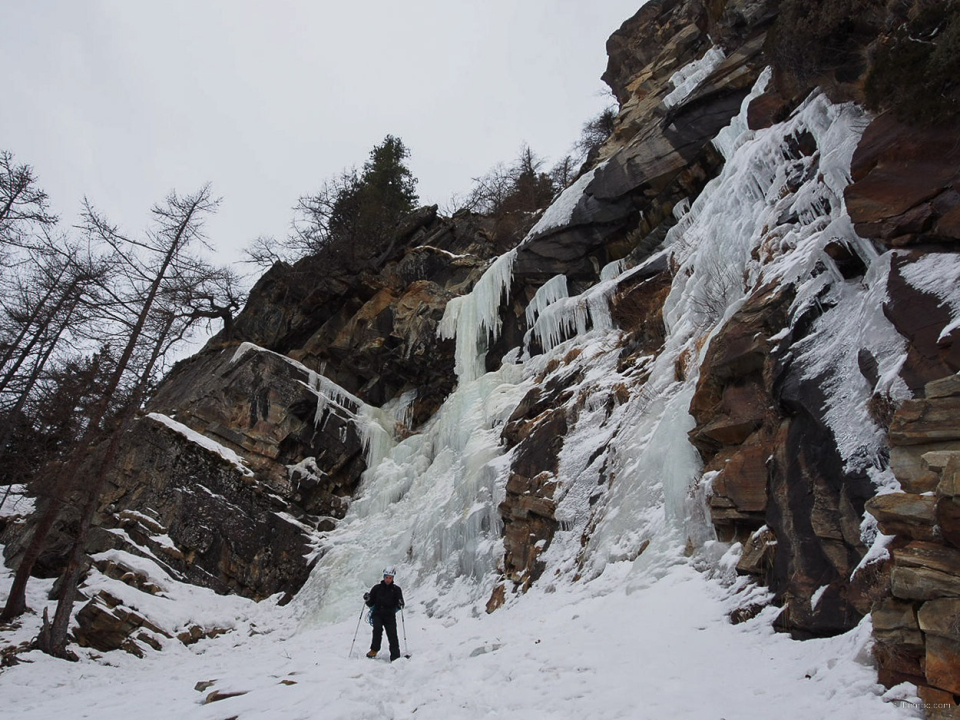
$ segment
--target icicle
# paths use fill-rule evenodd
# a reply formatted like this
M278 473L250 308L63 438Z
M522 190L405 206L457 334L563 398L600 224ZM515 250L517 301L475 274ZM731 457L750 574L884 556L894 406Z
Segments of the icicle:
M501 327L500 312L501 303L508 297L513 275L513 266L517 252L516 248L497 258L480 278L470 294L451 300L448 304L438 329L440 337L446 339L456 338L455 361L455 371L459 380L465 382L477 379L485 372L485 359L487 347L498 339Z
M682 200L675 205L672 212L675 219L679 221L689 212L691 205L691 201L689 197Z
M307 386L318 397L314 417L314 424L319 426L332 406L344 410L352 419L364 404L361 400L327 378L313 371L306 369L308 376Z
M526 319L528 327L532 327L543 310L558 300L569 296L567 286L567 280L565 275L561 274L552 278L539 288L526 309Z
M626 269L626 258L607 263L601 270L600 275L600 281L603 282L609 281L618 278Z
M595 286L580 296L561 298L542 309L532 329L532 334L537 340L544 352L549 352L563 342L586 333L592 329L604 331L613 329L614 327L609 305L609 296L615 288L616 284L613 280Z

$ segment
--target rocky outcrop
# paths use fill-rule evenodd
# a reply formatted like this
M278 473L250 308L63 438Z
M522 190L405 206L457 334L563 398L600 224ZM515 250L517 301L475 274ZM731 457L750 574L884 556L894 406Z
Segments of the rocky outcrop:
M957 508L960 503L960 448L944 449L947 443L960 442L960 413L956 412L960 398L960 383L956 374L927 385L927 397L906 401L895 414L889 431L892 450L909 448L912 452L901 456L896 473L906 491L878 496L867 503L867 510L876 518L880 531L892 537L889 563L891 570L890 595L876 605L872 614L880 679L889 686L904 681L916 683L925 702L953 706L953 713L960 713L955 697L960 694L960 535Z
M430 416L453 386L452 344L437 337L436 328L449 298L468 290L491 259L505 249L493 242L495 221L465 212L453 219L439 218L435 206L418 211L399 227L390 252L358 273L332 272L319 257L307 257L292 266L278 263L253 287L247 305L236 320L231 345L243 340L292 358L319 372L366 402L379 406L413 387L419 390L414 415L421 421ZM218 335L207 346L212 350L227 341ZM164 384L177 384L176 371Z
M675 2L656 0L648 3L608 41L609 65L603 77L621 102L614 133L600 153L599 164L581 182L583 192L565 219L534 233L534 237L520 248L514 268L519 284L535 286L561 272L571 279L596 280L600 266L636 252L648 252L658 244L674 221L673 207L686 200L692 201L723 162L710 141L739 111L741 102L764 66L760 51L771 14L772 3L729 2L708 4L698 0ZM669 78L680 68L703 57L712 47L711 37L721 25L730 32L717 36L731 41L727 55L692 94L665 104L664 99L675 90Z
M773 287L760 290L749 298L712 341L700 370L700 380L689 410L698 423L690 437L706 463L704 472L711 473L709 504L712 519L720 538L745 545L738 571L758 577L775 592L775 601L785 607L776 624L798 637L833 634L850 628L869 610L871 586L861 587L848 582L865 551L859 532L864 503L874 492L864 476L846 471L822 416L822 400L817 385L790 364L788 347L799 339L785 330L793 324L789 313L793 297L789 288Z
M558 527L554 497L557 486L558 459L567 430L567 403L572 395L570 387L575 384L577 372L549 373L550 377L529 392L512 414L503 433L508 446L515 448L504 500L498 507L504 524L504 547L503 574L514 590L524 591L539 578L545 567L539 556L547 549Z
M894 247L936 243L954 244L960 241L960 151L955 142L960 127L951 124L920 128L906 125L888 112L872 122L865 132L855 154L851 168L853 182L845 191L847 206L858 234Z
M313 565L317 536L332 529L343 515L366 465L366 453L424 423L435 411L454 385L452 343L438 338L437 327L449 298L467 291L501 248L493 241L494 222L466 212L453 219L438 218L435 207L418 210L400 224L388 250L357 274L324 271L317 258L307 258L294 265L277 264L258 281L230 333L213 338L199 354L178 364L164 380L118 452L86 550L93 557L117 549L149 558L178 580L255 599L281 594L287 601L302 585ZM102 602L93 600L81 617L80 635L92 646L105 647L121 636L131 639L140 626ZM75 517L68 511L52 532L48 548L35 567L38 574L56 577L69 551ZM4 536L6 557L15 562L29 538L29 523L10 523ZM399 411L392 415L375 408L393 400Z

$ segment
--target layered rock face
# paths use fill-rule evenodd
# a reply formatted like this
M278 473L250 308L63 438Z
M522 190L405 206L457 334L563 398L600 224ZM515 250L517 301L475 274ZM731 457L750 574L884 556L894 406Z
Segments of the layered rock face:
M957 210L959 157L948 125L916 131L893 117L835 101L857 99L862 76L829 83L832 100L800 78L774 78L767 69L779 3L754 0L652 0L610 38L606 79L621 103L614 133L576 181L540 218L525 218L508 238L488 219L465 214L447 220L426 207L398 228L391 253L355 276L329 276L316 258L274 267L256 285L231 337L218 337L167 377L122 453L89 547L98 571L136 586L137 572L118 563L118 551L156 557L173 577L254 599L297 592L358 494L364 474L407 438L430 438L390 460L398 488L407 471L422 477L431 462L465 462L440 441L456 429L436 429L444 404L479 379L456 373L471 352L485 370L510 369L487 396L468 401L491 406L483 451L491 479L485 497L466 498L461 519L484 514L473 535L449 531L441 542L457 578L477 572L491 611L539 583L590 581L610 562L634 562L675 534L689 555L708 555L718 543L735 559L736 572L772 589L780 628L802 638L843 633L873 611L882 680L918 682L938 702L957 693L956 578L960 574L958 390L960 313ZM160 630L119 610L107 593L83 610L78 636L101 648L157 638ZM459 323L455 341L439 326L472 290L475 324ZM496 544L498 563L479 569L470 545ZM415 542L405 536L397 560L416 568Z
M872 615L881 682L891 685L904 681L918 684L925 703L954 705L954 696L960 694L960 376L955 375L927 384L925 397L905 401L895 414L890 429L891 454L903 491L880 495L868 501L867 509L876 519L881 532L892 537L889 562L891 594L876 605Z

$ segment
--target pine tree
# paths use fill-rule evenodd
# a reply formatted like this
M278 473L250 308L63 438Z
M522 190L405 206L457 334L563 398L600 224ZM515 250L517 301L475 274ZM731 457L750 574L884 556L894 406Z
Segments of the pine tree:
M401 219L417 207L416 180L405 163L410 153L400 138L388 134L382 142L371 150L362 170L346 170L326 181L318 193L300 198L297 208L299 217L294 223L295 235L284 243L275 243L280 249L257 247L247 252L256 263L265 258L270 263L291 251L296 256L312 255L321 256L331 271L357 272L388 250L396 227Z

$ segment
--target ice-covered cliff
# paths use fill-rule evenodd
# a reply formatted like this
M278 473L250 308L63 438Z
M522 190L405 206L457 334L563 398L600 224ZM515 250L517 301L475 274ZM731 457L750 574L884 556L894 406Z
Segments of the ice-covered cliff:
M258 283L230 341L218 338L171 373L124 451L92 543L91 591L140 576L121 553L147 556L174 579L258 599L282 592L303 633L353 617L359 595L385 565L396 566L424 616L438 620L505 611L522 617L527 594L633 592L691 572L720 588L730 622L761 622L804 638L870 633L862 619L874 613L880 678L889 685L912 681L925 699L955 703L960 639L949 619L960 595L960 430L957 335L960 331L960 178L955 117L915 129L894 115L864 109L863 81L844 64L816 78L794 70L773 49L791 2L652 0L610 38L607 79L620 102L615 131L574 184L512 238L493 232L488 218L462 214L448 220L425 208L398 230L393 257L350 280L325 278L309 258L294 266L276 266ZM101 591L81 613L78 637L95 647L120 646L158 619L122 617L128 631L96 634L118 607Z

